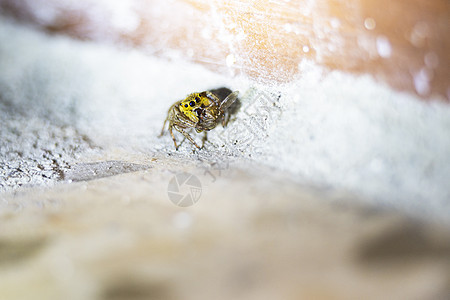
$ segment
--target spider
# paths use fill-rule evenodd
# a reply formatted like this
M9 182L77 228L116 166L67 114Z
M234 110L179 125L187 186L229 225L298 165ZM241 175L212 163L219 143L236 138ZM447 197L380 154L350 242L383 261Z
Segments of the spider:
M203 139L203 144L206 140L206 132L213 129L221 122L223 127L227 125L232 111L231 106L236 103L238 91L231 92L231 90L222 87L221 89L192 93L187 96L184 100L177 101L169 108L167 118L166 116L160 136L164 134L166 123L169 122L168 129L173 140L176 150L178 150L178 146L172 129L175 129L186 137L193 145L199 149L201 148L188 133L185 129L195 128L196 132L199 133L204 131L205 135ZM224 98L218 98L225 93L229 94Z

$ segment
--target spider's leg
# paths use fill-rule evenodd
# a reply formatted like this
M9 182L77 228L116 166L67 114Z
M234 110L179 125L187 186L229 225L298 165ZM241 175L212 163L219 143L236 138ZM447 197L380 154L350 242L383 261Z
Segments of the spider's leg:
M174 143L176 150L178 150L178 145L177 145L175 137L173 133L172 127L176 127L172 125L169 125L169 131ZM176 129L178 130L177 127Z
M174 128L181 133L193 144L199 149L201 149L189 134L180 127L176 125L174 125Z
M223 116L222 121L222 126L225 127L226 127L230 119L231 115L228 111L226 111Z
M187 138L183 136L183 138L180 143L180 146L183 144L186 139Z
M163 136L166 124L168 120L168 118L166 118L163 124L163 126L160 134L159 137Z
M173 122L172 124L174 118L174 114L176 114L176 109L175 109L178 102L177 102L171 106L168 111L167 116L164 121L162 129L160 135L161 137L164 133L164 132L167 121L169 121L169 129L173 126Z
M207 140L207 132L205 129L204 134L204 135L202 139L202 149L204 147L205 143Z

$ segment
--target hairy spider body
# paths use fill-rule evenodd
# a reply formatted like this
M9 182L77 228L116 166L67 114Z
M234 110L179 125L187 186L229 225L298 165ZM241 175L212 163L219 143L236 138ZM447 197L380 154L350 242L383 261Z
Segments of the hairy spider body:
M230 116L229 107L236 101L238 93L237 91L230 93L226 98L222 100L210 91L206 91L202 92L189 94L185 99L176 102L170 107L161 132L160 136L164 135L164 130L167 122L169 122L169 132L173 140L176 150L178 147L173 131L174 129L181 133L195 146L199 149L202 149L194 140L186 130L193 128L198 132L196 133L205 132L205 136L203 142L206 140L206 132L215 128L220 121L225 128L229 120Z

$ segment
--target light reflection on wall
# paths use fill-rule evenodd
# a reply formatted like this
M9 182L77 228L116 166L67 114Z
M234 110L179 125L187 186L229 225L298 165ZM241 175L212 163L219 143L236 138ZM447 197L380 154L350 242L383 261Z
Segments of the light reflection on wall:
M361 0L346 1L330 0L255 1L157 0L125 0L119 1L95 0L0 0L0 9L23 20L36 24L49 31L67 34L84 39L91 39L143 49L152 54L163 56L174 50L187 59L202 63L212 69L233 75L243 74L263 83L284 82L292 80L299 72L299 65L306 59L331 68L358 73L368 73L398 89L412 91L425 98L438 95L450 100L450 66L450 38L447 38L450 25L450 3L445 0L424 1L420 0L373 1Z

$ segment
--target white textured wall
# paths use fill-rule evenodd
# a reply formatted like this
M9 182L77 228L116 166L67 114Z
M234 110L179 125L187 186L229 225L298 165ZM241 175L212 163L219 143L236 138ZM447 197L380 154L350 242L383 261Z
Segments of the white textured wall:
M49 175L44 178L38 168L33 172L29 169L45 156L39 151L47 146L34 147L24 136L41 137L50 131L66 142L54 147L55 158L65 162L59 167L63 171L66 166L89 158L90 153L118 151L128 159L134 156L173 156L209 164L226 163L227 168L257 169L261 166L270 166L275 173L279 171L300 184L311 184L315 186L348 190L371 202L430 218L438 217L450 221L450 189L448 185L450 176L450 106L436 101L424 102L413 96L397 92L376 82L367 76L358 77L324 69L306 61L301 65L302 75L290 84L270 87L254 85L243 77L230 79L176 58L169 60L152 58L137 51L120 51L108 46L72 40L68 38L48 35L14 23L2 17L0 21L0 114L2 121L0 148L1 177L3 188L9 190L14 184L8 176L11 171L29 173L25 184L51 183L58 178L49 166ZM227 129L217 128L209 134L209 142L204 150L193 152L193 147L186 142L175 152L170 136L157 138L167 110L172 103L189 93L224 86L241 92L242 108ZM24 149L25 157L11 155L18 149ZM17 167L18 160L29 161L21 168ZM90 138L90 143L79 139L83 134ZM254 176L273 176L272 171ZM13 134L14 130L25 134Z

